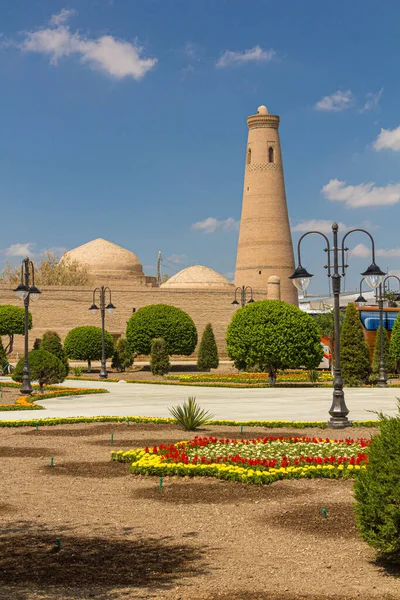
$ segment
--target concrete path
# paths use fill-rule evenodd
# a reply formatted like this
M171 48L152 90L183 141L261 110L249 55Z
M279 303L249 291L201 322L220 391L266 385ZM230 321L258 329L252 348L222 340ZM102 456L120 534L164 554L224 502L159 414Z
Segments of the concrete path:
M47 409L42 411L0 411L0 420L10 420L51 417L96 416L144 416L169 417L168 407L181 403L190 396L194 396L204 409L209 410L217 419L248 420L327 420L332 398L331 388L275 389L266 388L248 389L214 388L207 387L117 383L91 380L93 381L65 381L63 386L92 387L103 387L109 390L108 394L67 397L42 400L40 404ZM354 388L345 390L347 405L350 411L349 418L357 420L375 419L376 416L367 411L382 411L388 414L397 414L397 404L396 397L400 397L400 389ZM0 378L5 381L9 378Z

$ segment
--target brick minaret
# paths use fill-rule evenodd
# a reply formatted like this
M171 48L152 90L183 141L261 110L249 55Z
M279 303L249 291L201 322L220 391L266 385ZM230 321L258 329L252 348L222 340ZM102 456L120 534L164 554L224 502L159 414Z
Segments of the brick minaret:
M248 136L241 221L236 262L235 282L237 286L248 285L266 296L269 276L280 276L281 290L281 299L294 304L298 303L297 291L289 277L294 272L294 257L287 209L279 134L279 116L269 114L266 106L260 106L256 114L248 117Z

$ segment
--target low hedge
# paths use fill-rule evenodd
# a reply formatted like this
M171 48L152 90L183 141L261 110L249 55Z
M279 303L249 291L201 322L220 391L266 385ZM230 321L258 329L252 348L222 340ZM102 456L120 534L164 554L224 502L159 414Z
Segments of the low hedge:
M0 421L0 427L18 427L27 426L45 425L73 424L78 423L111 423L116 422L135 423L176 424L176 420L171 418L146 417L138 416L99 416L97 417L75 417L51 418L20 420ZM251 421L213 420L208 423L208 425L236 427L244 426L251 427L264 427L269 429L280 428L292 428L296 429L313 428L319 428L326 429L328 426L326 421L311 421L307 422L291 421L259 421L255 420ZM366 421L352 421L352 428L362 427L366 427L370 428L377 427L378 421L370 420Z

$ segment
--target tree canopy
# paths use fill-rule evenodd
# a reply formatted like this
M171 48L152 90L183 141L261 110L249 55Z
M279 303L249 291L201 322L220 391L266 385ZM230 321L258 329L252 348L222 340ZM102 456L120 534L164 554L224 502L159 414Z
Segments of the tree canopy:
M35 283L38 287L43 286L80 286L90 282L90 274L87 266L69 258L63 258L60 262L60 258L56 253L46 252L42 254L39 262L33 261L35 269ZM0 275L0 281L12 286L16 286L20 281L20 267L16 267L8 262Z
M318 329L312 317L295 306L279 300L264 300L247 305L236 312L227 330L227 351L230 358L234 360L235 366L240 369L256 368L269 373L271 382L275 382L277 369L297 368L302 366L311 369L316 368L322 360L323 352Z
M4 335L8 336L8 343L5 349L7 354L11 354L13 347L15 335L24 335L25 331L25 308L12 305L0 305L0 336ZM29 311L29 329L32 329L32 316Z
M30 376L32 381L38 381L38 382L42 390L44 385L49 385L63 382L66 376L64 364L52 353L42 350L32 350L28 355L28 359L30 370ZM12 374L13 381L23 382L23 374L24 358L21 358L18 362Z
M92 360L100 360L102 353L102 329L94 326L81 326L73 329L68 333L64 341L64 349L67 356L72 359L77 360L88 360L88 370L90 371ZM114 343L112 335L105 331L105 354L106 358L112 357L114 352Z

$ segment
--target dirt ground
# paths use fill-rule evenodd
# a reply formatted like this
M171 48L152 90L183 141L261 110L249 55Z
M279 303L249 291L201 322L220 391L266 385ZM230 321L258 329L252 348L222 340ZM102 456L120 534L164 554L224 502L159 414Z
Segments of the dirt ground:
M113 423L49 427L0 429L0 598L6 600L80 600L92 598L99 600L157 599L162 600L322 600L380 599L394 600L400 597L400 573L388 572L375 564L372 551L358 536L354 523L351 481L317 480L284 481L261 487L212 479L164 478L161 491L158 478L132 476L127 464L110 463L110 451L192 438L175 426L120 424ZM231 438L270 434L272 430L249 428L240 436L236 428L209 427L199 433ZM370 436L371 429L345 431L343 436ZM327 431L310 429L303 434L327 436ZM115 445L110 445L110 433L114 433ZM297 435L299 431L273 430ZM322 518L322 508L326 508L327 518ZM55 467L49 467L53 456Z
M17 398L21 396L19 389L11 388L1 387L1 391L0 404L13 404L16 402Z

